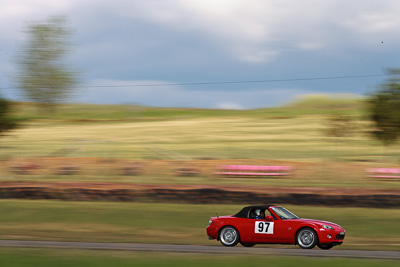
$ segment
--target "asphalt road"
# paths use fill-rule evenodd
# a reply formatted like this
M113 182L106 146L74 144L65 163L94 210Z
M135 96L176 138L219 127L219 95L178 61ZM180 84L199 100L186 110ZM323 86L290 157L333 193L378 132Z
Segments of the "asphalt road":
M127 243L100 243L78 242L34 241L11 240L0 240L0 247L13 247L38 248L80 249L107 250L141 251L152 252L167 252L190 253L221 254L235 254L258 255L271 255L275 256L279 255L290 256L317 257L329 257L352 258L368 258L383 259L400 260L400 252L392 251L375 251L353 250L342 250L338 248L334 248L330 250L321 250L317 248L310 250L306 250L298 248L272 248L258 247L247 248L239 246L235 247L212 246L190 245L151 244Z

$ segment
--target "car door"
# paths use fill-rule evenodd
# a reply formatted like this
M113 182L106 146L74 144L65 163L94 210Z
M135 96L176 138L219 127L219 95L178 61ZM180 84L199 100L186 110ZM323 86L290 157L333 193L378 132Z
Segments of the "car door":
M241 218L239 223L234 226L239 230L241 242L248 242L250 243L255 242L252 232L252 227L254 223L254 220L252 219L245 218Z

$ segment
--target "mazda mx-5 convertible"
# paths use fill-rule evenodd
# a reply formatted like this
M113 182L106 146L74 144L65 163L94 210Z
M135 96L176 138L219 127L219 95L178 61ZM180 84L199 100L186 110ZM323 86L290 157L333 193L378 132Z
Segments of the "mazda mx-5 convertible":
M258 205L245 207L240 211L234 215L212 217L207 228L207 234L210 239L216 239L226 246L234 246L239 243L246 247L250 247L256 244L295 244L305 249L311 249L317 245L320 249L329 249L334 246L342 244L345 236L345 230L340 226L331 222L300 218L284 208L276 205Z

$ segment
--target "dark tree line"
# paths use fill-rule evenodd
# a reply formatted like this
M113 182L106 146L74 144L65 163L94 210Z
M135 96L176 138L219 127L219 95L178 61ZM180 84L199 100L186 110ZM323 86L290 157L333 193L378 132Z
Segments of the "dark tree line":
M388 72L388 78L386 82L381 85L379 90L372 95L368 104L370 118L374 125L374 128L372 132L373 136L378 140L382 141L386 145L390 145L395 143L400 136L400 69L390 69Z
M0 98L0 137L4 136L7 132L12 130L16 128L17 124L16 120L9 116L9 114L11 110L11 106L10 102L2 98Z

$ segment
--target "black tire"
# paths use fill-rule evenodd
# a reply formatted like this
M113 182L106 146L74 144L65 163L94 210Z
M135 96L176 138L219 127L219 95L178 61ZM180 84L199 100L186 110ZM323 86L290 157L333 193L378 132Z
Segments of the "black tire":
M239 231L238 233L237 229L231 226L225 226L220 230L219 237L220 242L225 246L233 247L233 246L237 245L237 244L240 240Z
M309 228L304 228L300 230L299 231L296 236L296 242L301 248L306 249L311 249L315 247L316 244L317 246L318 241L318 237L316 233L313 229Z
M319 244L317 245L320 249L327 250L328 250L332 248L334 246L331 244Z
M241 245L245 247L251 247L255 246L255 243L246 243L240 242Z

